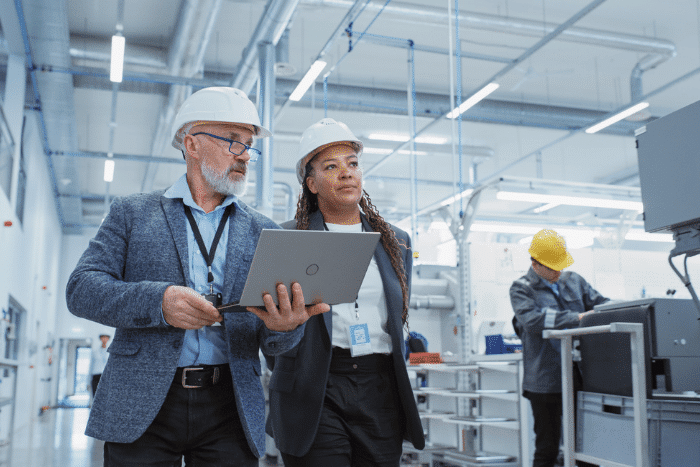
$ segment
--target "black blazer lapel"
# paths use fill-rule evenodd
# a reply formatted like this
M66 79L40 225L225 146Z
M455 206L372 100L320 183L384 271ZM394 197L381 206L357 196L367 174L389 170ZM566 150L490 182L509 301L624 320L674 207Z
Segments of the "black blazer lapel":
M388 315L387 322L387 331L392 337L392 351L400 353L400 342L403 338L402 329L400 321L401 313L396 310L403 310L403 298L397 276L393 268L388 254L380 240L374 254L374 258L377 264L383 284ZM364 231L374 232L364 215L361 215Z

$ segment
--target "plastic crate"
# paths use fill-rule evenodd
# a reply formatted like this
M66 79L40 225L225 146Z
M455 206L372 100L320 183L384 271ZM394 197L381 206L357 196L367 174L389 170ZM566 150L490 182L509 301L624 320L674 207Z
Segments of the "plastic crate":
M624 464L635 465L635 458L633 401L631 397L584 392L579 392L577 404L576 450L581 453ZM658 467L700 467L700 397L687 400L652 399L647 400L650 466Z

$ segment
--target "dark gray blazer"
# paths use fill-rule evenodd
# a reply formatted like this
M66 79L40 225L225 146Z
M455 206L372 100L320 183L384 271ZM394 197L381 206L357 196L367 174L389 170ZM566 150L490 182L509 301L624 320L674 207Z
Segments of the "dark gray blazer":
M185 330L163 324L161 307L164 291L169 285L188 285L187 222L181 200L162 197L163 191L146 194L137 194L115 199L107 216L71 275L67 287L67 307L75 315L116 328L114 340L108 349L110 356L98 388L86 431L87 435L110 442L129 443L139 438L150 425L162 406L174 377L184 338ZM226 313L223 323L238 412L250 449L260 458L265 452L264 418L265 404L260 378L261 372L259 349L271 356L295 347L303 334L304 325L288 333L271 332L252 312ZM241 202L229 224L223 296L224 303L233 302L240 297L262 228L280 228L276 223Z
M309 318L307 322L304 336L300 344L293 349L275 357L270 385L270 415L268 421L268 433L273 436L279 451L295 456L303 456L308 452L316 435L321 414L331 358L332 327L332 311ZM387 329L391 337L395 377L402 413L397 416L403 417L405 429L403 436L419 450L425 446L423 430L406 368L404 357L404 342L401 319L403 300L400 284L387 253L379 242L374 255L383 283L388 313ZM410 249L402 248L404 265L410 285L412 266L412 253ZM313 230L324 230L322 213L317 211L311 215L309 228ZM398 240L410 248L410 237L402 230L392 226ZM281 227L293 229L297 226L296 221L285 222ZM373 231L363 215L362 222L366 231Z

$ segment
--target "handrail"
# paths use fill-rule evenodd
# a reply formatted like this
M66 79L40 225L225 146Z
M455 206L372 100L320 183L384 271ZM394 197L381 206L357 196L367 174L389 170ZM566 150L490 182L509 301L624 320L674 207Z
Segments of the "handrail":
M607 325L594 326L563 330L546 330L542 333L544 338L554 338L562 340L561 358L562 362L562 395L563 413L566 418L563 428L565 467L573 467L576 460L615 467L650 467L649 458L649 445L645 369L645 354L643 324L639 323L626 323L617 322ZM599 333L630 333L632 379L635 437L635 466L613 462L609 460L576 452L575 448L573 411L577 408L573 407L572 360L572 337Z

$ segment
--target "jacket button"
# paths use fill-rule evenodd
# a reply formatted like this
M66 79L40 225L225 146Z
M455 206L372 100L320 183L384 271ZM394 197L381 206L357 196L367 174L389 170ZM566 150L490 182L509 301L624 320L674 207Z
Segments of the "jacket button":
M353 369L357 369L358 367L358 365L357 364L353 364Z

